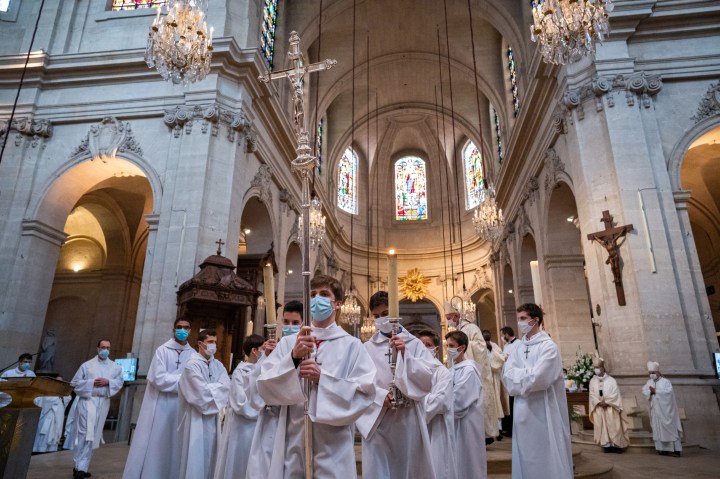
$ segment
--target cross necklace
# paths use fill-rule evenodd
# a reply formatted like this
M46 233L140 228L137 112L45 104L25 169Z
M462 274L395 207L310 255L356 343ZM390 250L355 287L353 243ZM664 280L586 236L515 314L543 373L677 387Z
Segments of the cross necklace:
M529 345L526 345L526 349L524 353L525 353L525 357L526 361L528 359L529 349Z

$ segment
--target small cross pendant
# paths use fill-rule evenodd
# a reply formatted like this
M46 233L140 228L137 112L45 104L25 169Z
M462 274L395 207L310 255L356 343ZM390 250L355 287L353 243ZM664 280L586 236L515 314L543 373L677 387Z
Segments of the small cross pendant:
M525 356L527 360L529 352L529 347L526 346Z
M181 363L179 359L179 356L176 363L176 366L178 369Z

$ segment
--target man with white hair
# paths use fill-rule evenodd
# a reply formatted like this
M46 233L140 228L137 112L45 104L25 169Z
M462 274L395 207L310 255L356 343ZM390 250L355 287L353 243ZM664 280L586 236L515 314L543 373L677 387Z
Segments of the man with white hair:
M616 380L606 372L603 358L594 357L593 362L595 376L591 380L589 386L589 417L594 426L594 441L601 446L606 453L610 452L621 453L629 444L628 421L623 409L621 395Z
M681 456L682 450L681 441L682 427L671 382L660 373L658 362L649 361L647 365L650 378L642 389L643 394L650 402L650 415L655 447L659 455L671 455L677 457Z
M467 335L469 341L469 345L464 356L468 359L474 360L477 364L478 369L481 373L481 377L483 389L488 394L494 390L492 376L492 371L489 362L486 343L481 331L477 325L463 318L459 311L452 306L449 302L444 302L444 308L445 316L448 324ZM484 423L486 439L486 444L490 444L494 442L494 438L499 436L499 429L498 418L502 416L502 410L498 411L496 407L496 402L492 400L484 400Z

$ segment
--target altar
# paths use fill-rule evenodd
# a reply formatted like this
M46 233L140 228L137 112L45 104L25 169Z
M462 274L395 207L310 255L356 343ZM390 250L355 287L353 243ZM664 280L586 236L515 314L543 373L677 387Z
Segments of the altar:
M589 391L579 391L577 392L566 392L567 401L569 410L573 410L582 417L582 424L584 429L592 429L593 425L588 416L589 410Z

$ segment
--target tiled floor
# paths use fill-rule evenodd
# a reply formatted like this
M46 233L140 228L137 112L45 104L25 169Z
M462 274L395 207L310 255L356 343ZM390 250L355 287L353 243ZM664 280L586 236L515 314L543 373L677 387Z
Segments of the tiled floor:
M682 458L666 457L648 453L626 454L604 454L597 448L590 446L574 446L581 450L584 461L601 464L608 463L613 465L613 477L619 479L710 478L720 478L720 456L712 451L700 449L688 450ZM127 443L116 443L101 446L95 453L92 462L91 471L95 479L120 479L128 451ZM33 456L27 479L59 479L72 477L72 451L60 452ZM509 448L509 440L489 447L496 453L492 455L504 456L503 451ZM496 475L490 474L490 478L507 478L508 474Z

